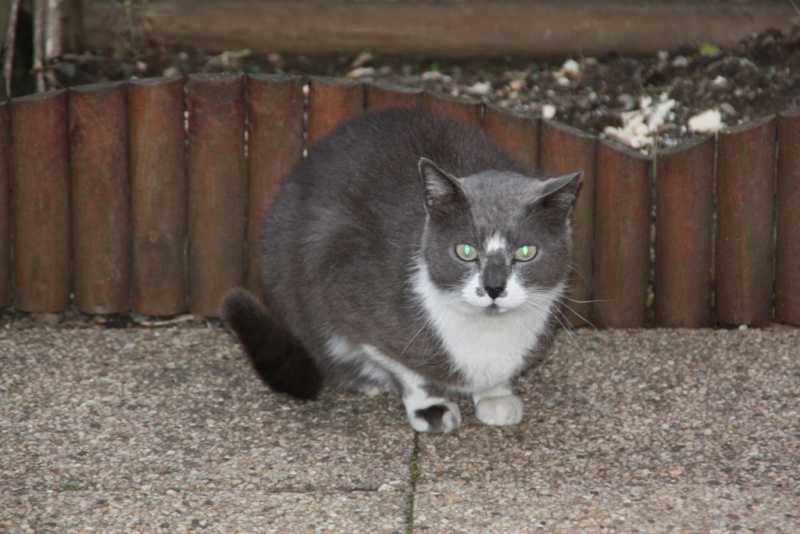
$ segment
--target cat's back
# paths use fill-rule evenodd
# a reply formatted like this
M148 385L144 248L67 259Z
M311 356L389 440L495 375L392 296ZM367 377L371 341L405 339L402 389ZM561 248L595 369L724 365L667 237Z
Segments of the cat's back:
M324 247L333 236L349 236L348 246L350 251L359 246L380 247L381 243L394 240L398 232L412 240L421 232L424 221L423 192L417 167L421 158L431 159L446 171L458 176L465 176L489 169L525 173L518 163L481 131L451 119L424 109L391 109L365 113L344 123L310 149L308 157L302 160L286 178L270 209L267 221L266 246L290 246L300 240Z
M419 199L418 162L423 157L434 161L445 170L457 176L465 176L489 169L514 171L524 173L529 170L523 168L481 131L426 109L390 109L365 113L344 123L310 150L308 158L301 162L287 180L313 191L324 190L328 192L338 190L348 194L370 189L380 193L375 200L385 199L395 188L412 193Z

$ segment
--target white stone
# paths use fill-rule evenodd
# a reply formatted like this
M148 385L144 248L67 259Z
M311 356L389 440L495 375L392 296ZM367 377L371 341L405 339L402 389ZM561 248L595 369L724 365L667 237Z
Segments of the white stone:
M720 110L716 109L710 109L694 116L688 119L687 124L690 130L696 133L709 133L716 132L722 129L725 125L722 119Z

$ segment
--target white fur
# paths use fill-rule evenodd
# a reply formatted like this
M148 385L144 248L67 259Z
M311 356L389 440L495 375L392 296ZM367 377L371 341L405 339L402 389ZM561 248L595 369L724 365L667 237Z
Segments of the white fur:
M360 388L360 391L369 396L374 396L378 394L382 391L387 392L395 392L395 387L391 375L384 366L376 365L370 360L361 348L356 347L340 335L333 335L328 339L327 347L330 355L334 360L338 360L344 362L355 362L360 374L365 378L376 383L376 386L365 386Z
M523 404L521 399L513 394L509 386L500 386L488 391L473 395L473 399L475 404L476 416L479 420L485 424L497 426L510 425L518 424L521 420L523 415Z
M486 253L489 253L495 251L501 251L505 250L509 246L506 240L500 233L495 233L487 240L484 246Z
M413 429L419 432L428 432L431 428L425 419L416 415L417 410L423 410L435 405L445 405L448 409L442 418L443 427L441 431L445 433L452 432L460 426L461 422L460 410L456 404L441 397L430 396L423 388L425 380L419 375L398 362L380 352L376 347L364 344L361 348L364 354L374 363L390 371L403 384L403 400L409 421Z
M462 301L460 307L458 302L454 303L466 314L485 313L486 308L494 304L498 313L505 313L521 306L528 302L530 297L524 287L520 284L516 275L512 273L507 282L506 288L498 298L493 300L483 289L483 283L479 272L469 279L460 292Z
M383 391L395 391L392 376L402 384L402 397L409 421L413 429L419 432L426 432L430 430L428 422L423 418L417 416L415 412L437 405L445 405L449 411L443 415L441 432L448 433L457 429L461 423L460 410L456 404L441 397L430 396L423 388L425 381L421 376L379 351L376 347L370 345L354 346L341 335L332 335L327 344L330 355L337 361L358 362L361 375L381 385L361 387L361 391L371 397Z
M467 381L467 391L473 393L489 390L505 384L521 370L527 354L539 343L541 336L545 335L550 311L565 288L563 283L549 291L526 291L512 274L507 286L507 296L498 298L495 303L501 309L488 314L492 299L487 296L478 296L476 288L480 278L473 277L463 290L453 293L438 289L431 279L426 265L420 260L414 281L413 288L430 317L432 323L442 342L451 355L454 364L463 374Z

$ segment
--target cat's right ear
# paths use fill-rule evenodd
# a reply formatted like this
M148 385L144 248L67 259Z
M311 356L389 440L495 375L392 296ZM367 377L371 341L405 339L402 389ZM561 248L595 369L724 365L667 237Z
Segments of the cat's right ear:
M425 195L425 204L426 210L430 213L440 211L446 211L458 201L464 198L463 190L455 177L439 168L435 163L428 159L423 157L418 164L419 175L422 182Z

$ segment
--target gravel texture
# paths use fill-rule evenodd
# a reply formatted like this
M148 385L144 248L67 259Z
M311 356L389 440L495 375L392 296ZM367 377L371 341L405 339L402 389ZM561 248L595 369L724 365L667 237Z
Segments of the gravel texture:
M469 424L458 436L420 437L421 476L416 484L415 524L432 530L526 532L538 529L564 532L618 530L627 532L716 531L799 532L800 522L800 331L651 331L579 332L572 343L560 343L548 364L528 374L522 388L528 412L522 426L492 430Z
M444 532L617 531L800 532L800 329L725 331L580 331L560 335L552 358L522 379L518 388L526 403L526 417L518 427L493 428L480 425L464 402L465 426L453 436L414 436L397 398L326 394L319 402L299 403L264 391L228 334L214 328L116 329L11 328L0 331L0 532L174 532L203 529L212 532Z

